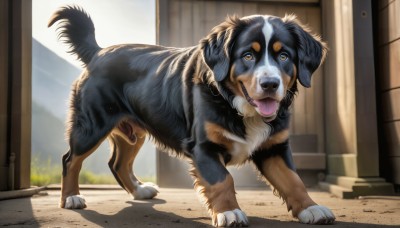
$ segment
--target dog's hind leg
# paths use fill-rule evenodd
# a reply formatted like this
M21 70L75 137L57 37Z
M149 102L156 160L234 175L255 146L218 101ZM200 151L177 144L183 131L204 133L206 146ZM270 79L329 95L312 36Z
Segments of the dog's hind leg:
M109 162L109 166L116 179L121 186L136 199L150 199L156 196L158 192L156 184L150 183L142 183L134 174L132 168L134 160L145 140L146 135L146 131L129 121L122 121L111 133L108 138L110 143L112 156Z
M80 147L79 149L71 143L70 149L62 158L63 167L62 184L61 198L60 207L70 209L81 209L86 207L86 203L84 197L80 195L79 186L79 175L84 159L94 152L104 139L102 139L97 141L94 146L88 147L91 149L82 150L85 152L81 152ZM90 145L89 143L85 145Z
M79 99L73 98L73 107L69 117L67 135L68 136L70 149L63 157L62 161L63 167L61 196L60 208L76 209L85 208L86 204L84 198L80 195L79 188L79 174L84 160L97 149L107 136L115 124L117 119L106 115L101 110L94 108L97 106L86 106L86 112L83 112L78 103Z

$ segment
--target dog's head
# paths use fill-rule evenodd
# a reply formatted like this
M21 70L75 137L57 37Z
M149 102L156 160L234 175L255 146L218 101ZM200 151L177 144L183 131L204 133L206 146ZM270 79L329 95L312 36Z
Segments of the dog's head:
M260 115L267 121L272 121L276 116L280 107L285 104L284 100L296 90L297 80L305 87L311 87L311 76L324 59L327 49L324 43L320 41L319 37L310 34L308 30L299 23L294 16L287 16L283 18L256 15L242 18L230 17L224 22L213 29L210 35L201 41L201 45L204 61L213 73L210 81L216 83L220 92L228 93L233 106L244 116L251 116Z

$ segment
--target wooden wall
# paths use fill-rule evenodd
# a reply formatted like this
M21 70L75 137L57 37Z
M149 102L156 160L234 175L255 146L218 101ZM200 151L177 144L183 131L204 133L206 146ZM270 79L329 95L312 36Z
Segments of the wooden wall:
M378 92L380 96L380 121L381 135L380 139L381 147L381 171L386 179L396 184L400 184L400 0L382 0L377 6L377 27L376 32L377 36L377 60L378 66L377 77L379 84Z

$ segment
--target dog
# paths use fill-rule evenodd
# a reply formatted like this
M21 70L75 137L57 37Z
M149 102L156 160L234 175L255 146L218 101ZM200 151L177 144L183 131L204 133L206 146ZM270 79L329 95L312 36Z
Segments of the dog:
M82 74L73 84L66 132L69 143L69 150L62 158L62 189L60 207L71 209L86 208L86 201L79 193L78 176L84 159L94 152L101 142L107 138L111 146L111 157L108 164L118 183L136 199L151 199L157 195L158 189L155 184L141 182L132 172L132 163L148 135L162 150L190 159L193 168L190 172L194 178L194 186L204 198L214 226L248 226L248 219L237 203L233 179L225 166L253 162L261 174L273 187L286 204L288 209L301 223L316 224L331 224L336 219L330 209L316 204L309 196L304 185L295 170L289 143L289 130L290 108L297 90L298 82L305 87L311 87L311 77L324 60L328 48L318 36L314 35L291 14L282 18L265 15L256 15L240 18L233 15L217 26L195 46L186 48L165 47L156 45L126 44L102 48L96 42L93 23L89 15L79 6L67 6L54 13L49 22L48 27L58 22L59 38L70 46L70 52L77 55L85 67Z

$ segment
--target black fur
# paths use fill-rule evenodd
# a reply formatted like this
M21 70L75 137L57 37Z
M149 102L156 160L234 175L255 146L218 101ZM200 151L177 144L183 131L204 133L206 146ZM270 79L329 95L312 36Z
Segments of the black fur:
M325 44L320 41L319 37L312 35L306 27L301 25L297 20L293 19L284 22L284 26L292 35L297 47L298 59L298 75L299 81L301 85L308 88L311 87L311 76L320 65L326 54L326 49Z
M53 15L48 24L48 27L52 26L56 21L63 20L63 23L59 27L59 39L65 39L65 41L70 47L70 53L76 53L81 61L86 65L91 61L96 52L97 52L101 49L97 43L95 37L95 30L94 25L89 15L81 8L77 6L66 6Z

